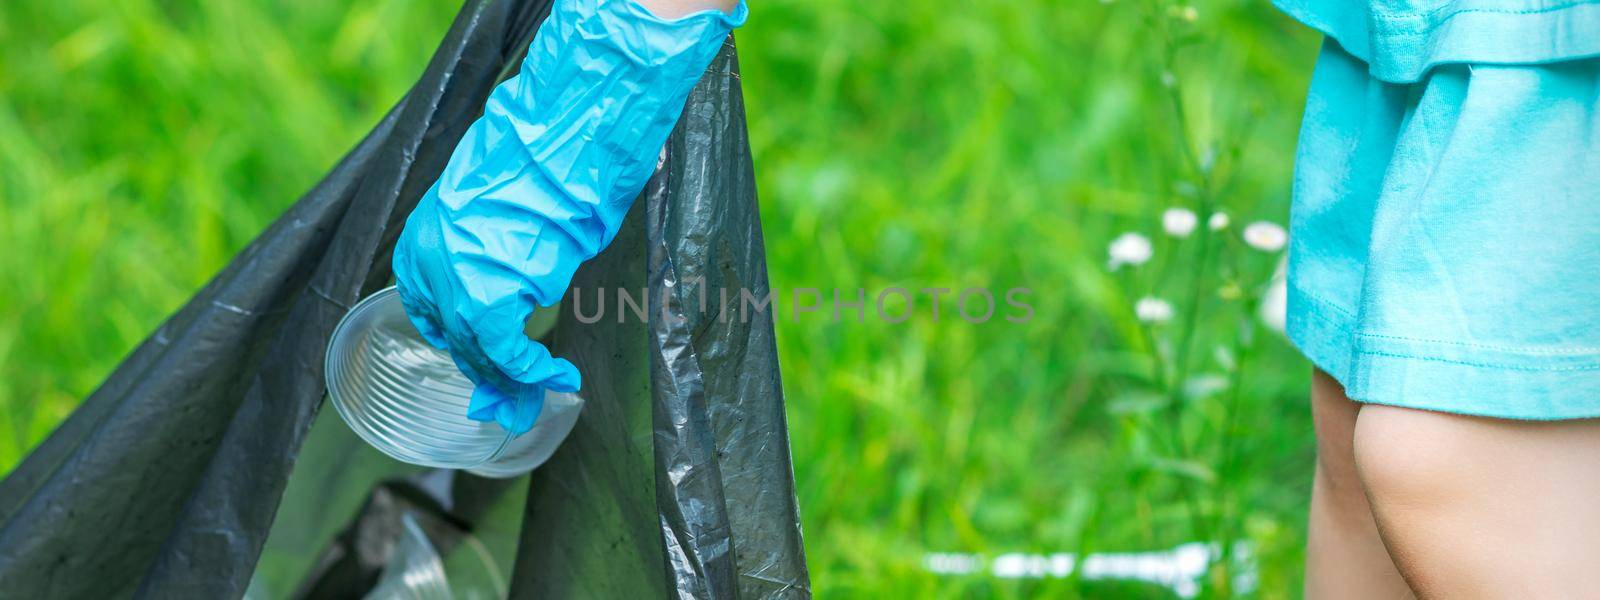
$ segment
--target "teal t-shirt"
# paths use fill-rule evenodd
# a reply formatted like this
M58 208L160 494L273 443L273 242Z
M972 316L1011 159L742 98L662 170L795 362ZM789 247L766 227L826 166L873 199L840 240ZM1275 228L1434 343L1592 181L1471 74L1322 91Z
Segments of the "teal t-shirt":
M1344 49L1369 65L1372 77L1394 83L1418 82L1430 69L1441 64L1464 63L1487 64L1539 64L1600 55L1600 0L1273 0L1276 6L1291 16L1337 40Z

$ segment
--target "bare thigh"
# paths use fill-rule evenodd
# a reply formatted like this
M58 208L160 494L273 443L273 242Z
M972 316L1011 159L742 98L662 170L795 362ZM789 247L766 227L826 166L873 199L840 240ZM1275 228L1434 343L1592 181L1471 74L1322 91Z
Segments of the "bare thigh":
M1339 600L1353 598L1380 600L1396 600L1413 597L1394 565L1380 537L1355 462L1353 442L1355 429L1361 405L1349 399L1337 381L1321 371L1315 371L1312 387L1312 410L1317 442L1317 457L1308 527L1305 597L1309 600Z
M1533 422L1480 418L1379 405L1363 405L1355 426L1355 460L1386 546L1405 579L1421 598L1600 598L1600 420Z

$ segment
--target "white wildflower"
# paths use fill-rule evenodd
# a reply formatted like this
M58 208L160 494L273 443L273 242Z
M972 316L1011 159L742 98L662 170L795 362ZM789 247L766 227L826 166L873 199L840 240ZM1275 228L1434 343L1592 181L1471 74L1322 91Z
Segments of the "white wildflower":
M1114 270L1123 265L1138 265L1147 262L1153 255L1153 248L1150 240L1144 236L1136 233L1124 233L1113 240L1109 247L1109 268Z
M1193 6L1184 6L1180 13L1181 18L1185 21L1192 23L1196 22L1199 17L1197 8Z
M1276 252L1283 249L1287 242L1287 233L1282 226L1271 222L1257 221L1246 226L1242 235L1245 242L1253 248L1266 252Z
M1169 208L1162 214L1162 222L1164 230L1170 235L1180 238L1189 236L1197 226L1198 218L1194 212L1184 208Z
M1162 323L1168 321L1174 316L1175 312L1171 304L1159 298L1146 296L1138 300L1135 305L1135 314L1140 321L1148 323Z
M1282 333L1286 327L1287 308L1286 260L1281 258L1274 274L1261 300L1258 310L1258 316L1267 327Z
M1208 221L1209 228L1213 231L1219 231L1228 227L1230 223L1230 218L1226 213L1218 211L1212 214Z

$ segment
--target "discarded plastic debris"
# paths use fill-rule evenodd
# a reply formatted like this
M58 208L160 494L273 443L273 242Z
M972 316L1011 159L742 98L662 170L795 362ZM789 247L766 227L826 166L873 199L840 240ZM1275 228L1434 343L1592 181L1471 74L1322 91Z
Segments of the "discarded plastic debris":
M1220 543L1189 542L1167 550L1146 552L1092 553L1082 556L1072 553L1033 554L1023 553L1008 553L989 558L978 554L945 552L929 553L924 556L924 568L934 574L962 576L984 574L1003 579L1067 578L1076 574L1084 580L1109 580L1142 581L1167 587L1181 598L1194 598L1199 593L1201 580L1213 562L1223 558ZM1247 593L1256 588L1256 571L1250 544L1236 541L1232 558L1238 569L1232 583L1236 592Z
M356 305L335 327L327 352L325 372L330 399L336 411L359 437L385 454L403 462L432 467L463 469L488 477L512 477L531 470L546 461L571 430L584 403L576 394L549 392L533 429L516 437L496 423L474 421L465 416L474 385L457 370L449 354L426 343L407 318L394 287L378 291Z
M415 519L409 514L403 516L401 537L378 581L365 597L369 600L451 600L453 597L442 558Z

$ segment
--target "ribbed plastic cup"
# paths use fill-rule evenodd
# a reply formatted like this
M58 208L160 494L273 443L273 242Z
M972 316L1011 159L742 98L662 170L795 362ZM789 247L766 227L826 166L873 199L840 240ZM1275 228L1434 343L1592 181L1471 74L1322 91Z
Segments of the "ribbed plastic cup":
M511 477L530 471L547 460L575 424L583 403L579 395L548 391L540 414L530 432L514 437L497 423L473 421L466 416L473 385L456 367L449 354L426 343L407 318L395 287L386 288L360 301L336 326L327 353L325 370L330 401L343 420L362 440L394 459L422 466L459 469L490 477Z

